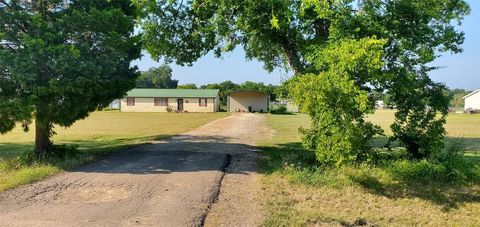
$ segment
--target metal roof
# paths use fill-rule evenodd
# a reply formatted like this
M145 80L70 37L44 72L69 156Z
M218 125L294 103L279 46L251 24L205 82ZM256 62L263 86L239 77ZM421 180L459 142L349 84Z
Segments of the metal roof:
M478 89L464 96L463 99L464 99L473 95L479 92L480 92L480 89Z
M160 97L183 98L216 98L219 92L219 89L133 89L127 92L127 97Z
M256 90L250 89L246 89L244 90L236 90L229 93L228 95L235 94L233 93L249 92L262 93L266 95L266 96L270 96L269 95L267 92Z

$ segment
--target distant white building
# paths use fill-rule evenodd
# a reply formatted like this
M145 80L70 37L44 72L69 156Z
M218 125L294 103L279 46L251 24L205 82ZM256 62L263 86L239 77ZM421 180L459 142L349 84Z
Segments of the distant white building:
M379 100L375 101L375 108L378 109L383 109L385 107L384 102L383 100Z
M480 110L480 89L478 89L468 94L463 97L464 101L464 109L465 111L476 110Z
M114 100L113 100L111 104L109 106L110 109L120 109L120 100L118 99Z

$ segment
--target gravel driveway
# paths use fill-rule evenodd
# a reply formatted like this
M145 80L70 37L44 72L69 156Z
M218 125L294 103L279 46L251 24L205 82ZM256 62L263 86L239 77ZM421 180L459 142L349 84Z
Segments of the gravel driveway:
M258 197L258 178L255 165L256 153L253 145L256 139L265 136L266 131L263 125L265 116L257 114L234 114L228 117L211 122L199 128L164 141L158 141L114 154L107 158L85 166L21 188L0 193L0 226L121 226L144 225L148 226L257 225L261 219L261 211Z

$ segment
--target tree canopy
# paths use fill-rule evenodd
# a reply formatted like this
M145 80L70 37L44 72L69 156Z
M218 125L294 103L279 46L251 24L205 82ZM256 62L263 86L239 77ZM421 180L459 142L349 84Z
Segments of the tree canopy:
M109 1L84 0L68 1L54 0L34 1L0 1L0 132L5 133L13 129L17 122L21 122L26 131L34 118L36 129L35 150L38 155L50 149L52 143L49 137L54 134L53 127L56 125L69 127L77 120L87 117L90 112L108 105L112 100L123 96L126 92L134 87L138 75L136 67L130 67L130 61L140 56L140 38L133 35L136 11L129 0Z
M182 84L177 86L178 89L196 89L198 88L196 84L192 83L188 83L186 84Z
M151 68L146 71L142 72L136 81L136 87L139 88L177 88L178 84L178 80L172 79L172 70L170 66L166 65L162 65L158 67Z
M305 107L313 120L312 129L305 139L321 145L321 131L330 131L325 136L332 139L336 137L346 142L344 147L355 153L361 153L371 133L360 133L351 127L336 127L340 124L330 124L333 117L348 125L361 123L373 104L373 92L385 92L397 109L395 122L391 127L394 134L390 139L400 141L408 150L412 158L424 158L442 148L445 131L443 127L448 108L449 98L446 94L446 87L431 80L427 73L436 68L428 65L443 52L459 53L465 36L456 27L470 10L468 4L462 0L357 0L335 1L290 0L282 1L270 0L248 1L220 0L216 1L204 0L180 1L159 0L155 1L136 1L142 17L143 41L148 52L155 58L164 57L179 64L190 64L211 50L218 56L239 46L243 47L247 59L257 59L263 62L267 70L272 70L276 67L290 68L295 74L290 87L298 105ZM328 112L312 110L321 106L311 106L309 101L328 96L334 91L352 93L344 97L331 97L340 102L334 105L325 104L328 109L338 105L343 106L330 118L324 117ZM316 152L327 154L337 150L329 145L321 146ZM294 90L311 86L316 89L301 93ZM345 154L334 154L339 159L346 160ZM372 65L367 59L380 62ZM355 125L359 129L369 124ZM372 71L379 72L372 75L365 74ZM361 61L368 65L358 65Z
M467 91L463 89L452 89L451 91L450 89L448 93L452 98L450 103L450 107L457 109L463 109L464 107L464 101L463 97L468 94L472 92L471 91Z

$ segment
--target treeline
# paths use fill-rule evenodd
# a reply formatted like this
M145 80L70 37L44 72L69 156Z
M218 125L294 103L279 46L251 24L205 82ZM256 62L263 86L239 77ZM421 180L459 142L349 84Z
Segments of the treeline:
M468 94L472 92L473 91L468 91L464 89L450 89L452 90L448 90L448 93L451 98L450 103L450 107L457 109L463 109L464 107L464 101L463 97Z
M247 81L243 83L239 84L233 82L229 80L219 83L215 83L204 85L198 86L193 83L183 84L179 85L177 80L172 79L172 69L168 65L164 65L154 68L150 68L149 70L142 72L136 82L136 88L166 88L189 89L218 89L220 90L219 94L221 103L221 105L226 105L227 95L233 91L242 90L256 90L268 93L270 96L271 101L276 100L279 88L279 86L270 84L267 85L261 82L257 82Z

